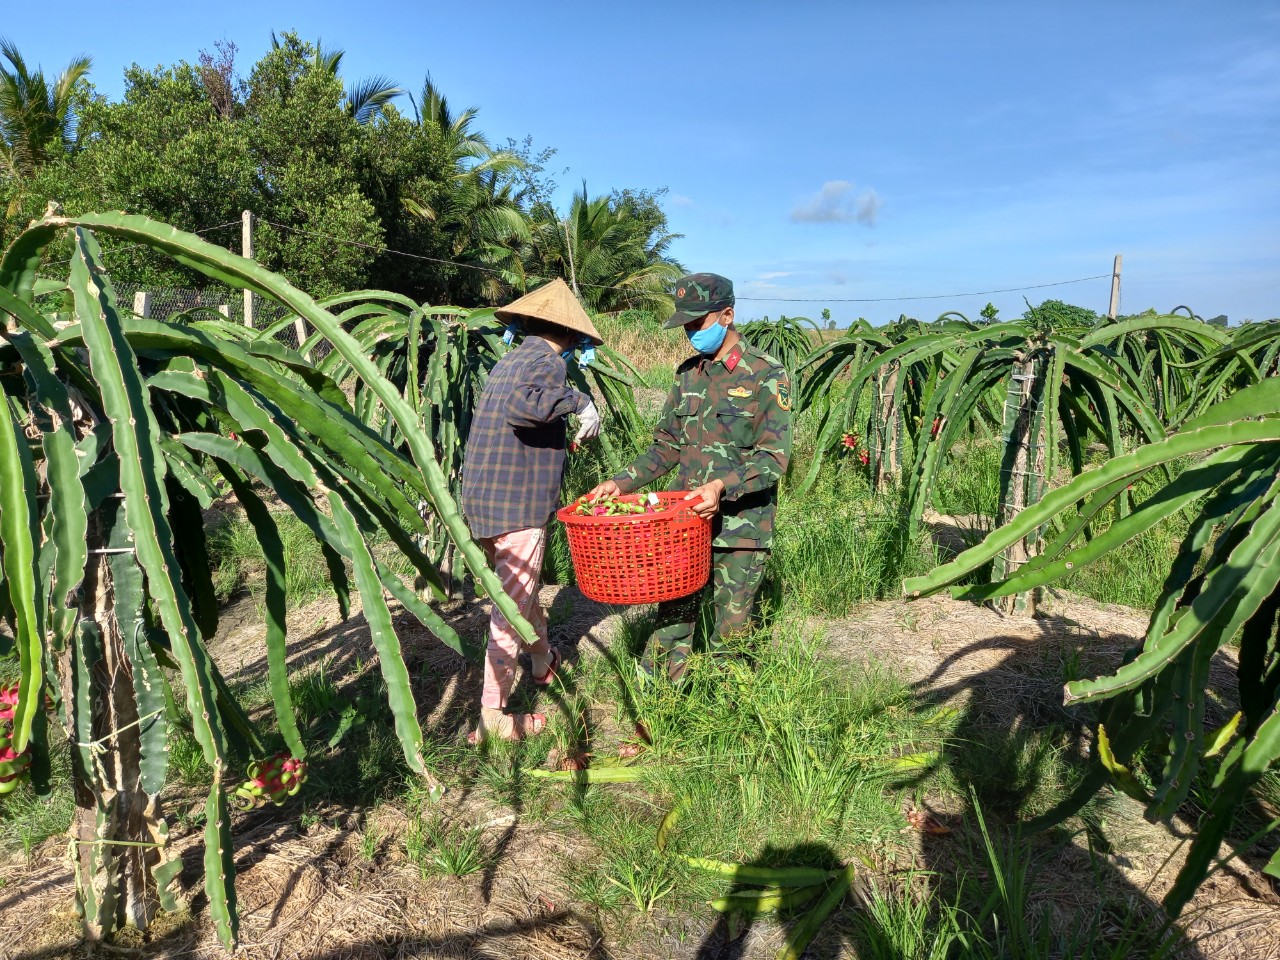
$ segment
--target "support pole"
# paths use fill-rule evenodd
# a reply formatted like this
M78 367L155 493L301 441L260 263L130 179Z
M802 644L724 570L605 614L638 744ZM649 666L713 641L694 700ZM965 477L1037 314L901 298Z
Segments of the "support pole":
M1108 318L1115 319L1118 312L1120 300L1120 284L1122 261L1122 254L1117 254L1114 259L1112 282Z
M136 291L134 298L134 304L133 311L136 316L142 318L149 318L151 314L152 296L150 292L144 291Z
M242 255L250 260L254 257L253 247L252 223L253 219L251 211L245 209L242 213ZM253 307L253 292L246 288L243 293L244 313L244 324L249 328L254 328Z

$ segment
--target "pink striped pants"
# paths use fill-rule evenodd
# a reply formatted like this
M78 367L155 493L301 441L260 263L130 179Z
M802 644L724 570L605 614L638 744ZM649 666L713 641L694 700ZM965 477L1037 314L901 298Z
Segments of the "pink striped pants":
M479 540L504 589L536 631L539 643L528 646L535 674L543 673L551 661L551 650L547 637L547 624L538 596L546 539L545 527L518 530ZM491 709L504 709L512 688L517 660L523 641L494 603L492 609L481 705Z

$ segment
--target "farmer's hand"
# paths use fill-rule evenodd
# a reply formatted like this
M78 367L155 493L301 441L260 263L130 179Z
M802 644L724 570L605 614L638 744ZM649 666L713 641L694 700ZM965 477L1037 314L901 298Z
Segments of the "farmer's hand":
M686 500L700 500L693 504L692 509L696 515L705 519L714 516L719 510L720 499L725 487L723 481L716 479L694 489L686 496Z
M620 489L617 483L612 480L606 480L594 488L585 495L589 501L594 502L604 497L617 497L620 493Z
M596 438L599 434L601 429L601 417L593 401L589 400L584 409L578 414L580 427L573 441L575 445L580 443L584 440Z

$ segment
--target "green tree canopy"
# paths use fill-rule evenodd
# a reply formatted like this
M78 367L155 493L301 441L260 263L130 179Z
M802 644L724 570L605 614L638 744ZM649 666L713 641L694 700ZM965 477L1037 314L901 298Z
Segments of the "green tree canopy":
M1095 311L1070 304L1060 300L1051 299L1043 301L1039 306L1033 306L1028 302L1027 309L1020 319L1032 322L1046 329L1063 330L1071 328L1094 327L1101 319ZM982 318L987 319L985 311Z
M383 76L349 83L339 74L343 54L285 32L246 74L238 70L232 43L164 68L129 67L119 101L99 96L86 81L59 81L61 116L78 116L78 149L53 149L17 190L13 176L0 175L1 242L44 214L48 201L58 201L68 215L109 208L154 217L239 252L241 211L255 214L255 259L320 296L361 287L385 288L424 301L471 306L497 303L551 277L577 278L586 305L606 312L634 306L669 309L666 290L681 271L667 253L672 240L658 192L622 190L593 199L576 196L563 217L551 202L555 184L542 171L553 150L532 151L530 138L495 148L477 125L477 108L455 110L431 78L397 110L400 88ZM208 280L144 247L104 240L104 260L117 282L151 288L208 286Z

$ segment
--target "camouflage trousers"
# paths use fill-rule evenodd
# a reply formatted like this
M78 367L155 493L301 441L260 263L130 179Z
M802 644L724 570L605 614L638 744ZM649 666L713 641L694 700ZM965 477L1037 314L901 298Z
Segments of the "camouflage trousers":
M756 598L762 583L769 549L715 549L712 554L711 580L704 589L688 596L659 604L654 628L640 667L645 673L653 674L659 662L665 660L667 672L672 681L683 679L703 601L709 599L714 609L714 626L708 637L708 651L714 654L722 651L724 641L745 635L750 631Z

